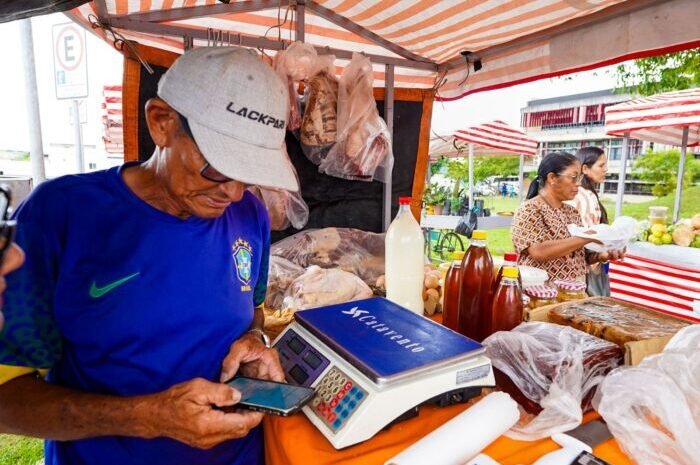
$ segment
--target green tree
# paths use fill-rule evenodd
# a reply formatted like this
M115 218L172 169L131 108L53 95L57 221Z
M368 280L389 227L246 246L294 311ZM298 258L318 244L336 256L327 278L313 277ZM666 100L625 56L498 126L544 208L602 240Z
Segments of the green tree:
M654 152L648 151L640 157L634 162L633 169L639 176L641 180L655 183L651 193L658 197L664 196L674 191L676 187L680 154L680 150L667 150L669 151ZM684 188L700 180L700 161L695 159L692 153L687 153L683 183Z
M692 88L700 86L700 48L696 48L664 55L639 59L635 60L631 63L617 66L617 89L627 93L643 95L651 95L662 92Z

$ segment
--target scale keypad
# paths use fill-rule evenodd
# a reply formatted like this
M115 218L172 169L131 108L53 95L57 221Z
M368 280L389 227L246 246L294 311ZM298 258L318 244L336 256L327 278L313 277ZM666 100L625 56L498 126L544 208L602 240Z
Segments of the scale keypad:
M320 419L321 419L334 431L339 430L358 408L367 396L367 392L358 385L337 367L332 367L315 387L317 394L310 404L312 409Z

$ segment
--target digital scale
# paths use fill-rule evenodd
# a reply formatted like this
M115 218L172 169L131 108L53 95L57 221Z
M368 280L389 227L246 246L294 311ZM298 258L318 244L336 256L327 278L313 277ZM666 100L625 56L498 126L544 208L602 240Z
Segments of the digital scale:
M337 450L367 440L398 418L417 410L417 406L431 400L444 405L478 395L481 388L494 386L495 382L490 360L485 357L482 345L424 317L416 314L383 298L379 297L295 312L295 321L282 332L274 343L289 383L315 388L317 395L302 411Z

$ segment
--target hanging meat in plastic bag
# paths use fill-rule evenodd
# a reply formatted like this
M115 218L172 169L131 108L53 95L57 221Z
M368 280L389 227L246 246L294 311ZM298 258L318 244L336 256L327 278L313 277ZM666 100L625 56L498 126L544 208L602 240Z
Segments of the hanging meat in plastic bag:
M297 82L309 78L315 70L317 58L317 53L313 46L300 42L294 42L288 48L277 53L274 58L273 63L274 69L287 84L289 99L289 113L287 123L287 128L291 131L299 129L301 125L302 119L299 101L297 94Z
M333 63L335 58L332 54L318 57L313 77L309 80L307 101L301 126L300 139L303 151L312 163L319 165L335 142L337 133L337 116L338 82L334 74L334 68Z
M338 134L336 143L319 165L319 171L339 178L368 181L375 180L386 182L393 166L393 158L390 137L386 124L379 115L373 95L373 72L370 60L361 54L354 53L351 61L342 73L339 83L338 100Z

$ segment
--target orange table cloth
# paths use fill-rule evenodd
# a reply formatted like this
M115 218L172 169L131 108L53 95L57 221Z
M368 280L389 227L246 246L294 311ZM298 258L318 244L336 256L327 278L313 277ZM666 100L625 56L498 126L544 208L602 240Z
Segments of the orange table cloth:
M287 418L268 415L264 420L266 465L366 465L382 464L467 408L479 399L475 399L467 403L441 408L434 406L422 406L417 417L396 424L365 442L337 451L302 413ZM502 465L526 465L531 464L544 454L557 449L558 445L550 439L531 442L516 441L502 436L483 451ZM619 448L614 439L610 439L594 448L594 454L612 465L633 465ZM584 423L598 417L595 412L584 415Z

